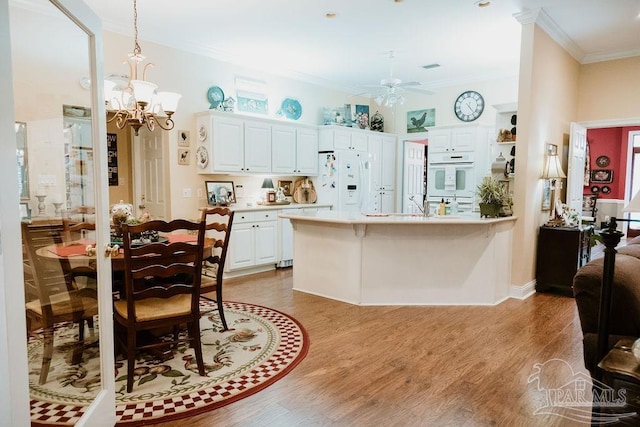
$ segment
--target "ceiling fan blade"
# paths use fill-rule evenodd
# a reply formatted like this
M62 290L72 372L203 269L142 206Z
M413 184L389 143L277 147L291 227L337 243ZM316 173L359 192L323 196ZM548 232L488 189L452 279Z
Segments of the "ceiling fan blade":
M428 94L432 95L436 93L435 91L423 88L412 86L408 87L403 88L408 91L420 93Z
M416 86L420 86L421 84L421 83L416 81L413 81L409 82L402 82L397 84L396 86L401 87Z

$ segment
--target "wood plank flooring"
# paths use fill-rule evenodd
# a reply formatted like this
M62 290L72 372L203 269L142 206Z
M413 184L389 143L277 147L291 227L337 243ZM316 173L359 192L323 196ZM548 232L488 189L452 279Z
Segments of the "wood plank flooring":
M575 302L572 298L551 294L536 294L526 300L509 300L497 306L402 306L360 307L293 291L291 269L285 269L225 281L225 299L264 305L290 314L302 323L310 336L311 346L306 359L284 378L257 394L210 412L160 426L188 425L197 427L224 426L558 426L586 425L553 415L533 415L541 399L540 392L528 380L536 364L556 358L566 361L575 372L585 372L582 357L581 332Z

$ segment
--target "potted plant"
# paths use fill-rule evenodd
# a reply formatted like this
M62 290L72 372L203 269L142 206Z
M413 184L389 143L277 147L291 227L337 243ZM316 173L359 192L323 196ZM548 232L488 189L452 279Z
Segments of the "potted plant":
M498 217L501 208L508 199L508 197L502 184L494 177L489 176L484 178L480 185L478 185L476 193L479 199L479 204L481 217Z

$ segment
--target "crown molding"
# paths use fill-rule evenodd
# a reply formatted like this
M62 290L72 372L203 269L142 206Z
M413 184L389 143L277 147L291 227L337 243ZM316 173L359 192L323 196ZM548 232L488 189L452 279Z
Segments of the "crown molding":
M515 19L523 25L535 23L557 43L562 47L575 59L580 63L583 63L585 55L584 53L572 39L567 36L564 32L541 7L540 9L526 10L513 15Z

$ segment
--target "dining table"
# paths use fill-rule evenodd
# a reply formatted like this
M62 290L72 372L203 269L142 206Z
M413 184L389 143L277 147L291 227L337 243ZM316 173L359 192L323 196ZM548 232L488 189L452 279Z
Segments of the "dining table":
M95 246L95 241L87 239L83 240L81 239L66 243L46 245L36 250L36 254L45 262L60 262L60 260L66 260L72 265L88 265L95 262L96 254L87 254L87 246ZM112 272L120 272L125 270L123 250L121 247L117 254L111 255L111 264ZM172 234L165 236L168 241L173 242L196 242L198 236L189 234ZM211 255L215 239L205 238L205 242L203 252L203 260Z

